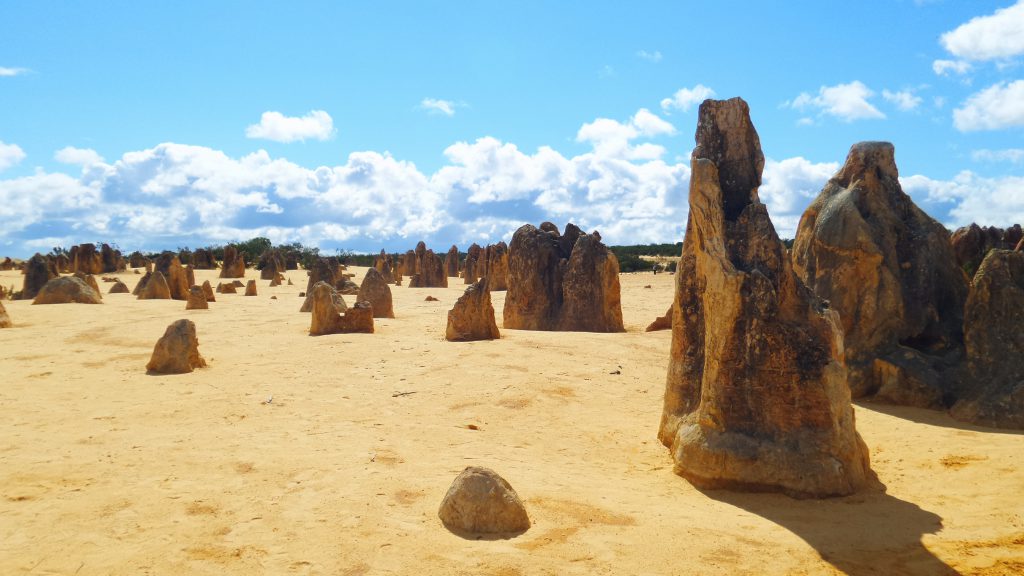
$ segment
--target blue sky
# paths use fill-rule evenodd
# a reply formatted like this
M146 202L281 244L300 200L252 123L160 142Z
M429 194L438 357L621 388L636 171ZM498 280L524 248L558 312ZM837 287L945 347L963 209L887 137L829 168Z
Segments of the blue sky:
M696 106L706 96L747 99L768 160L761 194L782 236L791 236L800 215L858 140L889 140L895 144L904 188L932 216L951 227L973 222L1001 225L1024 221L1024 4L1004 1L678 2L48 2L13 0L0 5L0 254L23 256L58 245L109 240L128 250L199 246L257 237L360 251L408 249L421 239L437 249L507 239L521 223L548 220L600 230L607 243L672 242L682 240Z

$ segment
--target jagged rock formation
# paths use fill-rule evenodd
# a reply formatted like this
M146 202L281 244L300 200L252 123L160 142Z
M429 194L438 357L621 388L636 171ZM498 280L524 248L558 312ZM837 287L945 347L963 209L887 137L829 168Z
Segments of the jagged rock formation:
M842 336L835 313L827 309L793 273L788 255L758 197L764 160L746 102L736 98L725 101L707 100L700 105L695 148L692 153L688 221L677 278L670 360L659 439L672 451L676 472L699 486L782 492L795 496L820 497L853 493L871 478L867 449L856 430L843 362Z
M352 280L352 274L344 273L339 274L339 275L334 288L340 293L346 295L357 295L359 292L360 286Z
M539 229L528 224L519 228L514 235L509 250L508 273L508 290L503 312L505 329L606 332L624 332L622 317L617 259L594 234L586 234L573 224L567 224L565 235L561 235L554 224L545 221Z
M215 302L216 300L214 291L209 281L207 280L202 284L201 288L203 292L207 302Z
M233 246L226 246L224 249L224 257L220 274L219 275L220 278L243 278L245 275L245 269L246 265L242 254L238 252L237 248Z
M128 262L129 267L134 268L146 268L150 261L139 251L134 251L129 255Z
M339 316L334 298L335 292L331 286L321 282L315 285L312 292L312 309L310 335L323 335L341 333L374 333L372 306L366 302L358 302Z
M248 281L244 295L245 296L257 296L257 289L256 280L252 279Z
M206 363L198 350L198 341L195 324L191 320L181 319L168 326L164 334L156 344L150 360L146 366L147 372L155 374L179 374L192 372L196 368L205 367Z
M33 257L29 259L25 266L25 274L23 282L23 287L20 298L26 300L35 298L44 285L45 285L51 280L59 276L52 262L46 257L37 252Z
M194 279L189 279L189 270L182 266L177 255L169 251L165 251L155 258L153 264L155 272L160 272L166 280L172 300L187 300L190 286L194 284Z
M843 167L827 184L801 218L792 252L795 271L805 283L839 313L845 336L846 363L853 397L873 396L889 402L936 408L945 406L956 379L954 366L962 357L962 313L968 290L964 274L957 268L947 230L917 207L900 187L892 143L864 142L853 145Z
M284 258L280 250L276 249L272 249L264 252L261 256L256 266L260 271L260 279L267 280L272 280L282 273L286 271Z
M645 329L646 332L658 331L663 330L668 330L672 328L672 321L673 309L671 305L664 315L659 317L658 317L650 324Z
M340 293L338 293L334 287L324 282L318 282L317 284L323 283L331 288L332 292L332 300L334 303L337 314L344 314L348 308L347 304ZM300 309L301 313L311 312L313 308L314 298L314 292L311 288L308 292L300 294L305 299Z
M141 300L162 299L171 299L171 293L167 282L163 274L157 270L151 273L147 273L140 282L141 289L137 288L138 292L137 299Z
M73 275L78 278L87 284L91 288L95 291L98 297L102 300L102 294L100 290L99 286L94 276L92 275L85 274L81 272L77 272Z
M449 341L466 341L491 340L500 338L500 334L495 321L495 315L490 296L490 291L487 286L488 279L485 278L469 286L448 313L445 338Z
M200 270L211 270L216 269L217 264L212 250L208 249L198 248L192 254L192 259L191 264L192 268Z
M1012 250L1024 237L1024 232L1019 224L1014 225L1004 229L996 227L981 227L973 223L971 225L957 229L951 236L951 241L957 265L961 267L969 277L973 276L988 252L993 249Z
M967 355L966 372L959 395L960 399L952 406L951 413L957 419L991 427L1024 429L1024 317L1024 252L995 249L989 251L975 275L965 310L964 335Z
M424 242L420 241L413 253L412 263L408 263L410 255L406 255L406 274L410 266L417 271L410 278L409 287L447 287L447 278L442 260L431 250L426 249Z
M487 468L471 466L467 468L456 477L446 494L440 506L438 514L444 525L453 532L465 535L490 534L514 534L521 533L529 529L530 521L524 506L518 495L508 482L492 470Z
M452 245L448 252L446 254L444 261L444 267L446 276L451 277L459 277L459 253L456 245Z
M367 272L358 291L357 298L357 302L362 301L369 302L372 307L374 318L394 318L392 295L388 283L384 278L383 275L374 268L370 268Z
M401 265L400 267L399 276L403 275L413 277L417 272L417 261L416 252L413 250L408 250L402 257Z
M202 288L198 286L192 286L189 292L189 296L186 302L186 310L201 309L205 310L209 308L206 296Z
M0 303L0 329L5 328L9 328L12 326L12 322L1 300Z
M394 262L392 256L388 254L382 249L379 255L375 258L374 267L380 274L384 281L390 284L395 281L394 272Z
M80 278L75 276L65 276L50 280L39 291L32 303L33 305L77 303L90 304L101 304L100 294Z
M487 278L487 288L491 291L498 291L507 290L508 260L508 247L503 241L499 241L497 244L491 245L484 249L482 259L481 276Z
M462 277L465 285L475 284L482 276L482 269L484 265L483 258L483 250L478 244L474 243L467 249L467 255L464 264Z
M309 277L307 284L306 292L310 293L315 284L322 281L327 283L332 286L335 286L341 275L337 262L333 259L320 257L315 260L307 273Z
M126 270L126 263L120 251L112 248L107 243L101 244L100 253L103 273L113 273Z
M85 274L102 274L104 270L102 255L97 250L95 244L87 243L74 246L69 250L69 254L72 264L71 266L72 272L81 272Z
M112 284L111 288L108 293L112 294L119 293L129 293L130 291L125 283L119 280Z

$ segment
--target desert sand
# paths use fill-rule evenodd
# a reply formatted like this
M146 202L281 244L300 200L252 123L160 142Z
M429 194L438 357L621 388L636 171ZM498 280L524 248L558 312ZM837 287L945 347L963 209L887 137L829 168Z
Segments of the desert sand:
M671 333L642 330L672 302L673 275L627 274L621 277L625 334L503 331L498 341L455 343L444 341L446 313L466 287L453 280L450 288L392 287L396 319L376 319L376 333L309 337L310 314L298 313L306 273L289 271L292 287L257 280L260 295L219 294L208 310L186 310L184 301L139 301L129 294L105 294L111 284L101 283L105 304L32 306L28 301L5 302L15 327L0 331L0 568L2 574L588 574L1024 574L1024 434L969 426L933 411L857 402L857 423L883 486L841 499L797 500L781 495L698 490L673 472L670 453L656 440ZM534 526L512 539L467 540L444 529L436 513L451 480L469 464L490 467L507 479L524 501ZM147 376L144 365L168 324L183 317L195 321L207 367L185 375ZM0 283L20 289L21 275L0 271ZM217 271L196 271L197 282L217 283ZM502 291L492 297L501 328ZM132 288L141 276L123 272L119 277Z

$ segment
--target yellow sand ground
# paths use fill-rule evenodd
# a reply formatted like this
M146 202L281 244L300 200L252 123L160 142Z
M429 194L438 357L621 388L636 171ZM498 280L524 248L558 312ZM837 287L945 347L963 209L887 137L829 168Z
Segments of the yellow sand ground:
M27 302L5 303L16 326L0 333L0 574L342 574L712 574L1024 574L1024 435L963 425L938 412L865 404L857 406L858 428L869 446L874 468L887 489L839 499L798 501L779 495L701 492L673 473L670 456L657 438L670 334L641 331L672 302L672 275L622 275L625 335L503 331L501 341L451 344L443 340L446 312L464 289L457 278L448 289L393 287L397 319L378 321L375 335L307 336L310 316L298 312L307 276L301 271L288 273L295 285L273 288L259 280L259 296L220 295L209 311L185 311L181 301L137 301L132 295L104 295L105 304L32 306ZM437 508L452 479L467 465L489 466L504 476L526 502L534 527L514 539L474 541L452 535L438 521ZM194 319L208 368L180 376L148 376L143 366L168 323L181 318ZM19 272L1 272L0 283L21 287ZM493 294L499 323L505 293ZM198 272L198 280L216 281L216 272ZM131 288L140 276L119 274Z

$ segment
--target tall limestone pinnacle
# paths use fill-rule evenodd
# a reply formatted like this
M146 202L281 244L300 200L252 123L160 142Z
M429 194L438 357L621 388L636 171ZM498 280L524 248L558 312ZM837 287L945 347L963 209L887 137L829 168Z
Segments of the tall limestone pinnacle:
M871 478L867 448L857 433L843 359L843 341L836 314L826 308L794 274L788 256L758 195L764 159L747 104L740 98L721 101L707 100L700 106L695 149L692 155L688 222L677 279L671 352L659 438L672 451L676 472L698 486L781 492L800 497L821 497L853 493Z

